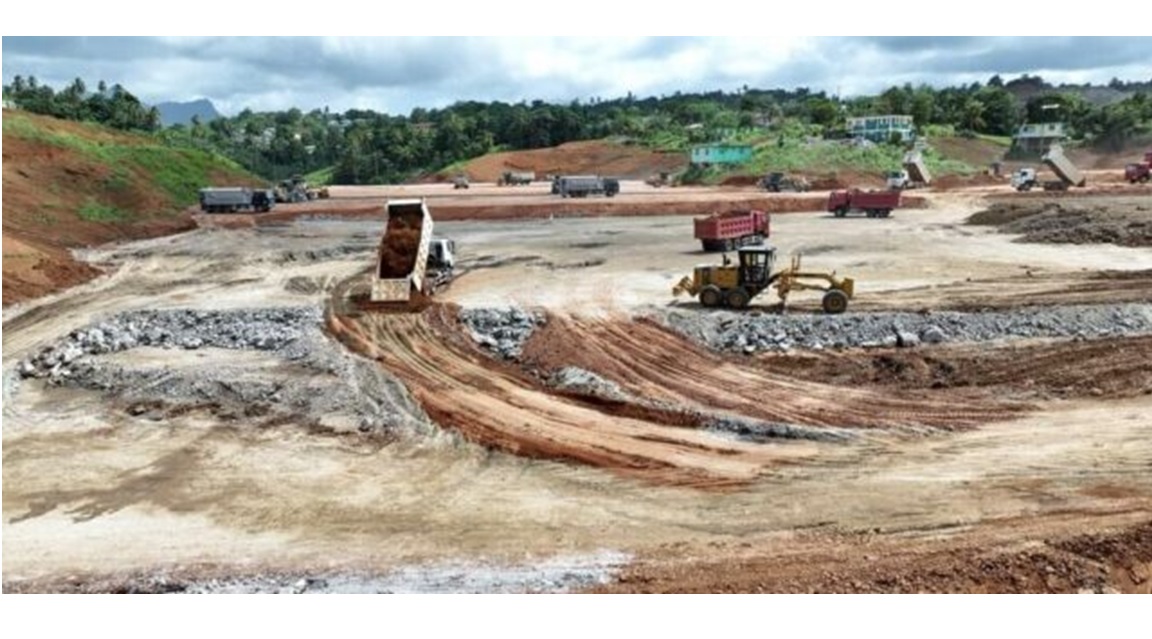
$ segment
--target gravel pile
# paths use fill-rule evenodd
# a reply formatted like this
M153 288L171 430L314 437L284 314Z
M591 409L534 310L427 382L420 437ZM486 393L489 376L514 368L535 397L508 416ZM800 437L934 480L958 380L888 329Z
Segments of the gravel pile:
M77 331L17 365L20 376L40 378L51 384L100 391L120 400L130 414L160 420L186 406L209 407L224 419L245 417L318 424L338 431L391 432L400 429L419 432L428 428L428 419L400 382L374 363L350 354L323 333L320 308L295 307L252 310L209 311L177 310L129 312ZM130 364L108 355L139 347L190 350L216 348L234 351L264 351L273 357L272 363L218 354L200 359L181 358L159 364Z
M819 427L767 422L731 417L716 417L705 422L705 429L731 435L741 440L762 443L780 439L794 439L833 442L842 442L854 439L856 435L847 429L830 427Z
M77 360L85 356L112 353L143 346L165 348L196 349L210 347L239 350L285 351L290 358L300 357L304 354L287 352L290 344L299 339L307 327L320 325L321 311L314 307L297 307L230 311L171 310L156 311L148 310L125 313L93 326L75 331L62 341L21 362L19 368L22 377L55 378L68 377Z
M787 351L794 348L812 349L862 347L913 347L925 344L984 341L1018 338L1094 338L1152 333L1152 304L1124 304L1041 308L976 313L936 312L927 314L907 313L852 313L841 315L780 315L723 311L702 312L670 311L661 313L660 318L665 324L687 337L712 349L733 352Z
M569 366L552 373L548 381L553 388L621 401L627 400L631 397L621 389L619 385L585 369Z
M546 323L545 317L514 307L505 309L483 308L463 309L458 316L468 328L472 339L483 348L505 359L514 359L520 356L524 344L538 327Z
M488 563L443 563L405 567L383 574L328 573L304 574L274 574L222 579L188 580L162 575L138 579L130 587L118 589L142 593L242 594L375 594L508 593L566 593L612 582L632 558L629 554L611 550L601 550L592 553L545 558L531 563L510 564ZM109 589L105 584L93 584L98 588Z

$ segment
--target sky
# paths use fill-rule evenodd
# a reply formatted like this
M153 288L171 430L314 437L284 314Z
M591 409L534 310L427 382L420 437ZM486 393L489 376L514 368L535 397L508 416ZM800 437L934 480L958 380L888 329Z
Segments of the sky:
M208 98L227 116L248 108L256 111L325 108L340 112L354 107L405 115L414 107L439 108L463 100L568 102L575 99L660 96L676 92L803 87L842 96L873 94L898 83L944 86L986 81L995 73L1007 80L1028 72L1055 83L1106 83L1114 77L1129 81L1152 81L1152 37L1130 36L1077 37L888 37L730 36L498 37L20 37L2 37L2 72L5 85L16 75L32 76L58 89L80 76L92 88L100 80L121 84L147 104Z

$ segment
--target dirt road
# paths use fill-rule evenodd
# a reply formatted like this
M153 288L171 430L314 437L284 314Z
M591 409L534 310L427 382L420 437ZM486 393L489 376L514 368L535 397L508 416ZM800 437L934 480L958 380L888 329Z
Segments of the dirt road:
M65 293L4 311L3 551L5 591L276 590L324 582L328 591L453 588L481 591L599 589L618 590L1121 590L1146 592L1152 555L1146 526L1152 518L1152 444L1147 435L1152 408L1145 338L1118 338L1117 348L1025 350L1031 373L1011 374L1011 351L976 380L935 389L927 379L831 373L841 356L848 371L873 366L855 352L811 364L799 359L739 358L714 354L637 316L670 303L670 286L696 264L717 259L697 252L687 217L556 219L440 223L436 231L457 240L466 272L425 315L332 317L335 335L377 363L383 377L403 383L417 403L406 426L382 436L337 426L287 400L276 405L288 418L223 413L215 390L184 384L205 396L155 396L156 410L138 414L113 390L90 390L18 376L18 363L76 329L131 309L325 307L337 286L370 263L380 221L304 219L231 230L210 229L102 250L86 255L112 274ZM929 209L899 212L890 220L834 219L815 212L774 217L775 241L784 252L802 251L807 265L856 276L860 293L851 310L961 306L973 300L1000 308L1015 308L1025 277L1041 303L1064 303L1059 292L1090 281L1101 302L1113 291L1147 303L1147 292L1123 275L1092 279L1099 271L1149 272L1152 262L1148 249L1020 244L993 229L962 224L979 202L963 193L938 196ZM296 379L318 390L350 381L346 371L307 363L348 357L343 344L317 327L309 359L245 350L126 350L98 361L128 370L161 369L169 379L194 381L226 369L237 389ZM511 305L540 309L553 319L529 341L520 362L497 362L477 348L455 319L454 308ZM532 373L578 365L616 383L633 401L613 403L554 389ZM844 438L749 438L705 426L715 415L849 433ZM1091 357L1099 377L1124 369L1123 392L1094 391L1075 371L1049 367L1065 357ZM967 366L981 355L972 351L916 351ZM984 581L970 566L991 565ZM816 303L797 296L797 311Z

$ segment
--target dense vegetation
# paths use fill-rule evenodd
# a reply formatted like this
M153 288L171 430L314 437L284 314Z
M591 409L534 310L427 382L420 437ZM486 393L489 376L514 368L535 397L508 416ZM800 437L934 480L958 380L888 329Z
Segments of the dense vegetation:
M229 158L204 150L166 145L153 134L114 131L107 126L88 123L62 126L57 121L22 112L5 113L3 128L4 141L21 140L33 143L33 148L60 150L62 154L55 155L42 153L26 162L51 164L54 170L37 174L37 179L46 181L36 186L53 197L35 204L46 209L70 210L69 206L55 206L54 200L82 196L93 200L78 210L82 219L107 221L135 218L137 214L158 215L177 211L197 201L199 189L217 179L226 179L231 183L258 185L262 181ZM10 198L5 198L5 215L9 212Z
M738 91L637 98L631 95L611 100L574 101L568 104L459 102L443 109L417 108L405 116L355 109L336 114L325 110L256 113L248 109L233 117L170 127L159 133L167 143L199 147L225 154L257 174L276 180L294 174L322 173L338 183L400 182L494 150L540 148L577 140L619 136L662 150L685 151L692 143L721 140L741 140L757 145L757 159L774 158L781 166L803 161L802 155L784 153L799 139L843 137L846 117L886 113L912 115L921 130L942 126L965 135L1009 136L1021 122L1064 121L1073 139L1114 151L1133 137L1152 133L1152 102L1147 95L1151 84L1114 82L1107 87L1069 86L1053 87L1037 77L1026 76L1007 82L995 75L987 83L937 89L926 85L893 87L876 96L842 99L806 89L766 90L745 87ZM80 80L59 94L30 80L21 87L4 86L5 97L25 109L73 119L91 119L115 126L156 130L150 111L147 126L130 125L133 97L118 86L89 95ZM1092 89L1109 89L1111 97L1100 102L1086 97ZM120 109L96 108L115 103Z
M84 81L78 78L69 86L58 92L49 86L40 84L34 76L24 77L16 74L11 84L3 87L3 98L30 112L71 120L97 122L120 130L152 132L161 128L160 114L155 107L148 107L120 85L116 84L109 88L104 81L99 81L96 92L89 92Z

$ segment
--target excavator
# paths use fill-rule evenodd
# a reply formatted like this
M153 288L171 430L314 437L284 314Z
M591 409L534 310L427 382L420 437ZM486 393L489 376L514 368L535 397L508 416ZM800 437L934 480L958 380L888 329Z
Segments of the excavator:
M696 267L692 276L683 278L673 289L673 295L687 294L697 298L704 307L727 307L735 309L746 309L754 298L769 288L774 288L780 299L780 307L783 311L788 296L792 291L814 290L823 292L822 305L824 312L831 314L844 313L854 292L854 279L845 277L840 279L834 273L806 272L801 269L801 257L794 255L788 268L772 273L776 250L773 246L763 245L739 248L735 265L725 253L722 266L706 265Z

